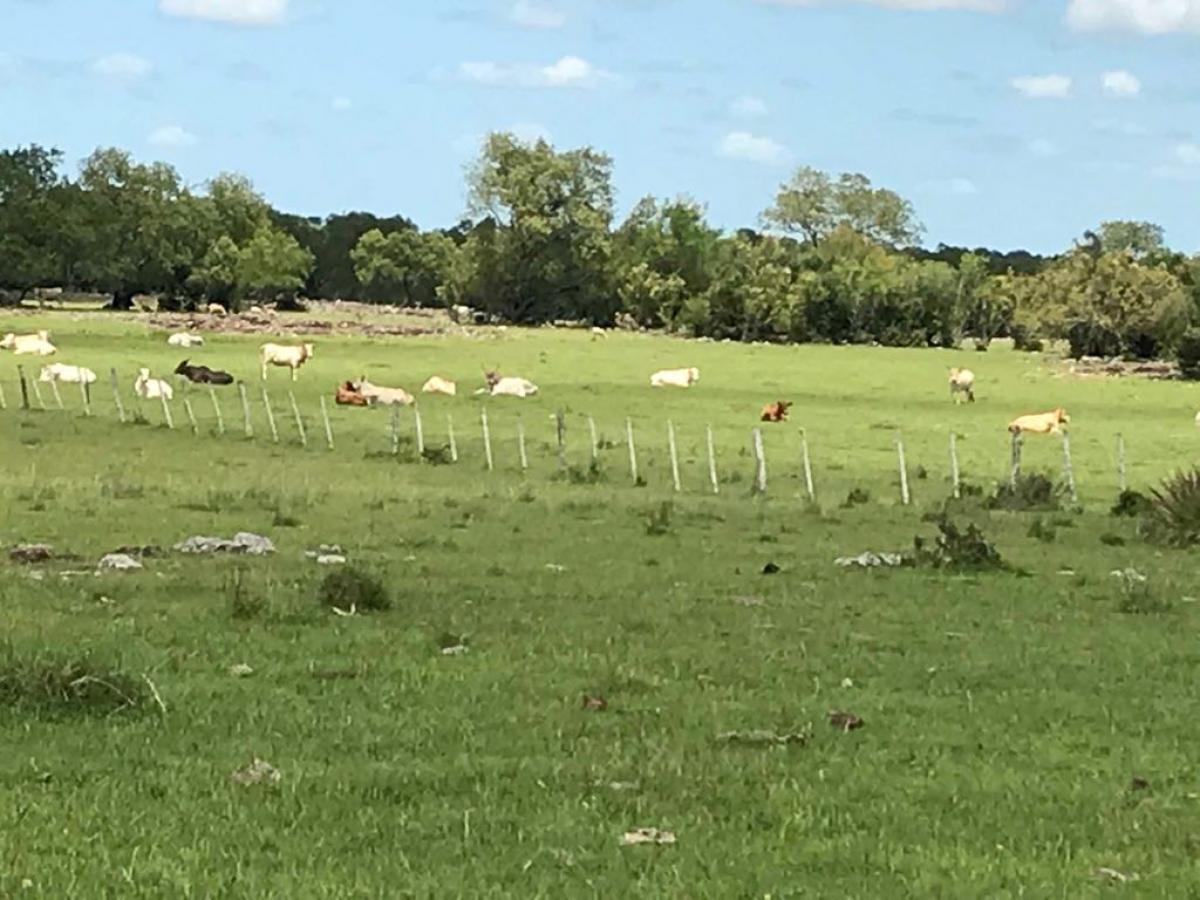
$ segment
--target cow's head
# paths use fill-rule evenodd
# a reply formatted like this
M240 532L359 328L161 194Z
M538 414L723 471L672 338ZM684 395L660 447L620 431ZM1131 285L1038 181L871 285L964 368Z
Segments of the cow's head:
M484 375L485 381L489 388L494 388L496 384L500 381L501 377L498 372L485 370Z
M698 382L700 375L699 369L694 367L693 367L688 370L689 380L692 384Z
M147 368L140 368L138 371L138 375L139 379L148 379L150 375L150 370Z
M1058 407L1055 411L1057 421L1061 423L1068 423L1070 420L1064 408Z
M310 343L303 344L304 357L305 359L313 357L314 353L314 345Z
M189 360L186 359L179 363L175 370L174 369L175 374L184 374L189 367Z

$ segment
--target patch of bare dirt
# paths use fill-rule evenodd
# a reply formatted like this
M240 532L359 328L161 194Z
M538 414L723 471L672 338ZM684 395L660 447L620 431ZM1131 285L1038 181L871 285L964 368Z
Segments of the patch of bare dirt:
M1068 360L1064 362L1067 374L1076 377L1143 377L1158 380L1175 380L1180 378L1180 371L1177 363L1168 361L1129 361L1118 358L1083 357L1077 360Z

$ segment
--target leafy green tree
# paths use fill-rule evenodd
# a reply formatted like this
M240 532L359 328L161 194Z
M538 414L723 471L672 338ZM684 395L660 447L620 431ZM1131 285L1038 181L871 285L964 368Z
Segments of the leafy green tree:
M843 173L835 179L826 173L810 167L801 167L779 190L774 204L761 215L766 227L798 235L814 246L840 226L846 226L873 241L899 247L915 244L923 230L910 203L891 190L874 187L868 178L860 174Z
M61 242L56 241L56 229L65 195L58 170L63 156L58 150L31 145L0 153L0 288L15 291L18 302L32 287L51 283L62 274Z
M468 255L479 267L472 279L476 287L487 286L487 290L474 295L471 304L515 322L537 322L560 318L582 318L597 322L611 322L616 305L610 279L612 195L610 158L589 148L558 152L544 140L526 144L508 133L490 134L469 176L469 209L478 220L491 220L493 228L473 230L471 240L475 244Z
M452 240L440 232L421 233L415 229L406 229L385 234L376 228L364 234L350 254L354 264L356 277L370 298L398 299L406 306L430 306L438 297L438 289L446 279L451 256L457 250Z
M1162 227L1152 222L1123 220L1109 220L1101 223L1096 233L1102 251L1106 253L1126 252L1136 259L1141 259L1164 249L1164 232Z
M280 230L268 226L259 230L239 250L236 269L237 285L246 296L261 299L273 299L283 295L293 295L303 284L314 259L294 238Z

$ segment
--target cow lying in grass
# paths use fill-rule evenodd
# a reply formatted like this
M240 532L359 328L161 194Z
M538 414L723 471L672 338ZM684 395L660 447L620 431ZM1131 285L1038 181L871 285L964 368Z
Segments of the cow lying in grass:
M180 332L169 335L167 342L169 346L188 348L204 345L204 338L198 335L194 335L184 332Z
M152 378L148 368L141 368L134 383L134 391L137 396L144 399L156 399L162 397L168 400L173 399L173 389L171 385L162 379Z
M355 384L358 390L371 404L408 406L415 402L414 397L402 388L392 388L376 385L370 382L364 376Z
M49 340L48 331L42 330L32 334L18 335L8 332L0 341L0 349L9 349L16 355L34 355L47 356L52 355L56 352L56 348Z
M342 405L364 407L369 406L369 400L361 392L358 385L352 381L346 381L338 385L335 394L335 404Z
M766 422L780 423L787 420L788 411L791 405L794 405L789 401L777 401L768 404L763 407L761 414L761 421Z
M1061 433L1063 425L1069 422L1069 417L1064 408L1059 407L1052 411L1041 414L1033 414L1021 416L1015 419L1009 424L1008 429L1013 434L1023 433L1056 434Z
M687 388L698 382L700 375L699 369L694 367L669 370L661 370L652 374L650 381L651 387L674 386Z
M521 398L535 396L538 392L538 386L527 379L518 377L503 377L497 372L485 372L485 380L487 384L487 391L492 396L511 396Z
M313 357L314 349L312 344L308 343L290 346L271 343L261 345L260 352L261 370L262 380L266 379L269 365L290 368L293 382L297 380L297 369Z
M38 380L43 383L50 382L57 382L77 384L94 384L97 379L95 372L85 367L57 363L42 367Z
M456 383L447 379L434 375L429 378L422 387L422 393L432 393L441 394L449 396L455 396L457 391Z
M232 375L227 372L212 369L202 365L190 365L188 360L183 360L173 372L182 376L190 382L199 384L228 385L233 383L234 379Z

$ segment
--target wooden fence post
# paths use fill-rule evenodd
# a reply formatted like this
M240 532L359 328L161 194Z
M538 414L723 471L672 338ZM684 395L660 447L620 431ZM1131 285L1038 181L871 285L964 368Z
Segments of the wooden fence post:
M390 440L390 451L393 456L398 455L399 449L399 423L400 409L398 404L392 404L390 410L389 430Z
M328 449L334 451L334 439L324 394L319 396L319 401Z
M958 500L961 496L961 479L959 461L956 444L956 433L952 430L949 435L949 451L951 468L952 486L953 497Z
M50 384L57 408L61 410L65 409L58 386L57 381L51 379Z
M1078 498L1071 457L1070 449L1069 434L1064 430L1062 433L1062 443L1064 467L1064 473L1066 478L1069 494L1073 503L1078 503Z
M114 402L115 407L117 411L119 422L124 425L126 419L126 415L123 403L121 399L120 392L119 381L116 369L114 367L110 369L110 379Z
M631 480L637 485L639 479L637 457L633 428L631 418L626 418L626 432L629 456Z
M672 479L673 486L676 493L680 492L681 488L677 450L675 433L673 422L668 419L668 440Z
M183 403L187 417L188 417L191 429L194 436L198 435L199 431L198 424L190 400L187 396L184 396Z
M557 448L558 452L559 468L561 472L566 472L567 466L565 440L565 416L562 410L555 412Z
M416 445L419 459L424 459L425 447L423 425L421 414L418 406L414 405L413 409Z
M520 465L523 472L527 471L528 467L528 460L526 446L525 432L522 418L518 417L517 424L517 436Z
M293 391L289 390L288 394L296 425L301 445L303 448L307 448L307 437L306 432L297 402Z
M22 398L22 408L29 411L30 407L27 384L23 366L19 365L17 367L19 379L20 390Z
M486 466L488 471L493 471L494 465L490 436L490 432L486 407L481 412L481 417L482 433L484 445Z
M246 438L253 438L253 428L251 418L250 407L247 393L244 382L238 381L238 387L243 410L244 422L244 433Z
M41 411L46 411L46 405L40 390L39 384L37 380L31 378L29 382L34 394L36 400Z
M210 384L209 389L210 397L214 411L217 424L217 431L219 435L225 435L225 426L222 412L217 394L214 388Z
M756 427L752 431L752 448L755 464L755 476L754 489L756 493L765 494L767 490L767 476L765 454L765 450L763 445L761 429Z
M589 430L591 446L591 462L594 467L598 464L599 456L599 450L597 432L594 420L590 415L587 419Z
M719 482L716 463L714 439L711 425L706 425L706 441L710 484L714 494L719 494Z
M159 391L159 398L161 403L164 419L169 430L174 430L174 424L167 399L164 392Z
M91 417L92 413L90 405L90 391L86 382L81 379L80 383L80 390L85 417Z
M1119 489L1122 494L1128 489L1127 480L1125 444L1122 434L1117 434L1117 460Z
M801 428L801 445L803 470L808 498L809 502L815 502L816 498L815 493L815 487L812 470L811 461L806 429Z
M1020 477L1021 469L1022 441L1021 431L1013 432L1011 443L1010 485L1014 490Z
M268 422L268 425L271 432L273 443L279 443L279 438L276 423L270 403L267 389L263 384L262 391L262 397L264 408Z
M902 505L906 506L910 505L910 493L904 446L902 438L898 434L896 440L896 445L898 456Z
M451 414L447 414L447 430L451 459L452 463L458 463L459 457L452 418Z

